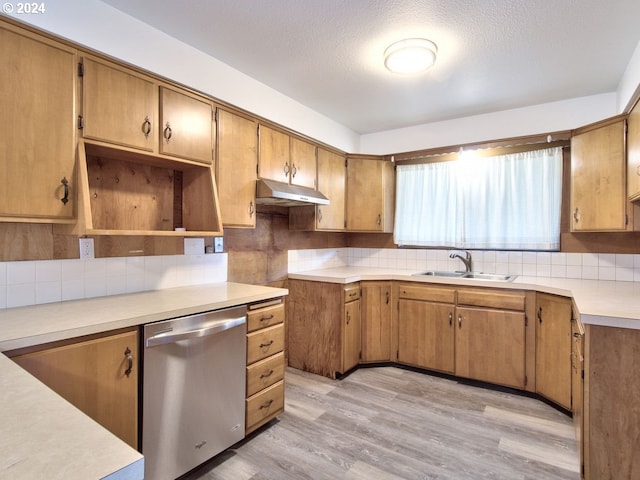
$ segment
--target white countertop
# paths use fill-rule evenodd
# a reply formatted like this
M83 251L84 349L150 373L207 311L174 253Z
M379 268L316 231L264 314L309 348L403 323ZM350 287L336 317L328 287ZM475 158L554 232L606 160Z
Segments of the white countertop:
M417 276L413 275L421 270L403 270L369 267L339 267L288 274L290 279L294 279L340 283L347 283L365 280L398 280L466 286L479 286L497 288L532 290L574 298L573 299L583 324L589 324L636 329L640 329L640 282L624 282L519 276L512 282L504 282L442 277Z
M127 480L142 479L144 472L143 456L78 410L5 356L0 356L0 479L110 479ZM4 351L181 316L264 300L289 294L285 289L224 282L220 283L33 306L0 310L0 351Z

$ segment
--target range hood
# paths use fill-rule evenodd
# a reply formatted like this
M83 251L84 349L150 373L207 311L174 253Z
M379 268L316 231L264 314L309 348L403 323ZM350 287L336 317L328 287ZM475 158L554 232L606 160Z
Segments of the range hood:
M256 187L256 204L284 206L319 205L327 205L330 203L329 199L319 192L307 187L298 186L266 179L258 179Z

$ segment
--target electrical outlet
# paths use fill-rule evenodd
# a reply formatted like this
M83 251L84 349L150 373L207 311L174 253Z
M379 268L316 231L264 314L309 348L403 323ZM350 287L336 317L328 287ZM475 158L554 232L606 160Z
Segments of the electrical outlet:
M91 259L95 258L94 243L94 238L79 238L79 243L80 259Z
M214 237L214 252L217 253L222 253L223 251L223 237Z

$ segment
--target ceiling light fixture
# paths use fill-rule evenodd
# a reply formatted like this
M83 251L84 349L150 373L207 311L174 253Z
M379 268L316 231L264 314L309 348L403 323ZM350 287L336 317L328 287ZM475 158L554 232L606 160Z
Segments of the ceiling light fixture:
M437 47L434 42L426 39L416 38L412 38L399 41L392 44L384 51L385 62L385 67L392 72L408 74L422 72L427 70L434 64L436 59Z

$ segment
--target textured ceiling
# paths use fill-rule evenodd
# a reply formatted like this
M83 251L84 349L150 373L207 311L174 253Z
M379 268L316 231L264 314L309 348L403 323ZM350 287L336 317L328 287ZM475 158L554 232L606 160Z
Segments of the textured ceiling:
M159 0L103 0L108 4L200 50L359 133L369 133L436 121L615 91L640 38L640 1L636 0L425 0L193 0L186 2ZM406 37L424 37L436 42L439 50L435 67L421 76L401 76L384 70L382 54L388 44Z

